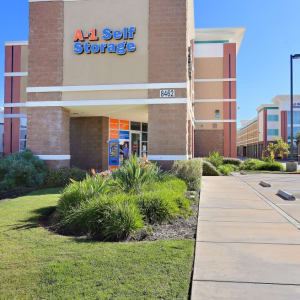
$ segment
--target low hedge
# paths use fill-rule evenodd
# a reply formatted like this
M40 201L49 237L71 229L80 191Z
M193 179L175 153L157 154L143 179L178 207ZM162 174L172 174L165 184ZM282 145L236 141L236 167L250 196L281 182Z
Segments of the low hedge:
M172 173L180 179L184 181L187 185L189 191L196 191L200 190L201 186L201 178L203 170L202 167L202 161L203 160L195 158L197 159L183 160L182 160L174 162L172 169Z
M243 170L257 170L259 167L263 162L257 159L253 159L249 158L250 159L246 159L240 166L240 169Z
M239 166L241 165L243 161L239 159L233 158L223 158L223 164L229 164Z
M69 184L71 183L71 179L77 181L81 181L85 179L87 173L83 170L76 168L63 168L56 170L52 169L48 171L47 176L45 182L45 186L50 188L55 187L64 187Z
M279 162L266 162L255 159L247 159L241 164L240 169L243 170L255 170L274 171L282 171L284 170L283 165Z
M262 162L262 164L260 164L257 170L276 171L284 171L284 169L283 165L279 162Z
M220 171L218 171L216 167L213 164L206 160L204 160L203 163L203 176L220 176L222 175Z

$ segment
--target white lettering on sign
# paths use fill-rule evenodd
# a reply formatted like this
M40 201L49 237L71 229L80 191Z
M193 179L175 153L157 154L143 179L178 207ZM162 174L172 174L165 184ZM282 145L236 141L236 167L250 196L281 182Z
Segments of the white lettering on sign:
M170 98L175 97L175 90L173 89L169 89L167 90L160 90L160 98Z

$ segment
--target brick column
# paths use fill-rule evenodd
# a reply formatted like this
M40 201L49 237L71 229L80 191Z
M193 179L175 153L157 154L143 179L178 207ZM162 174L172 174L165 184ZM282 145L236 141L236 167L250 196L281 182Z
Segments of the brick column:
M19 118L5 118L4 123L4 154L6 155L20 151L19 150L19 144L20 122ZM4 102L5 104L18 103L20 102L21 78L12 76L5 76L5 83ZM21 46L16 45L14 46L5 46L5 72L21 72ZM5 114L20 114L20 108L7 108L3 109Z
M188 75L187 64L187 5L186 0L149 0L149 83L172 83L187 82ZM158 105L149 105L148 115L149 131L148 135L149 145L149 157L153 160L157 159L162 166L168 168L173 164L173 159L188 158L188 117L187 104L160 104ZM179 98L188 97L186 89L178 89L175 96ZM159 92L149 90L148 98L159 98Z
M63 85L63 50L64 28L64 3L56 1L54 2L33 2L29 3L29 16L30 20L29 43L28 78L28 87L53 86L59 86ZM61 107L40 107L28 109L28 124L27 147L38 155L42 155L49 167L56 168L70 165L70 160L68 157L70 154L70 144L69 133L70 119L69 112ZM28 93L28 101L62 101L62 93Z

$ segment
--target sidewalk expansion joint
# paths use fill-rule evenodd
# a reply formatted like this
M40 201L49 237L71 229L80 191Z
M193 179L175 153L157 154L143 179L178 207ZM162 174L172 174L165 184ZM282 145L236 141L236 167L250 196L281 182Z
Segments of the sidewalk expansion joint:
M232 283L245 284L249 284L266 285L272 285L289 286L299 286L300 288L300 283L285 283L267 282L261 282L241 281L237 281L231 280L233 281L227 280L207 280L195 279L192 281L197 282L206 282L223 283Z
M213 207L205 207L201 206L203 207L200 206L200 209L235 209L244 210L242 209L247 210L264 210L262 211L268 210L272 210L272 208L255 208L235 207L232 208L228 207L217 207L219 206Z
M239 241L212 241L200 240L196 240L196 243L204 243L221 244L245 244L262 245L277 245L296 246L300 246L300 243L293 243L295 244L289 243L281 243L263 242L257 242Z
M219 223L217 222L234 223L247 223L264 224L288 224L288 222L280 222L264 221L231 221L223 220L225 221L221 220L203 220L199 218L199 222L212 222L212 223L214 222Z
M273 208L282 216L286 219L299 230L300 228L300 223L285 212L279 207L271 201L269 200L262 194L253 187L248 183L239 177L234 175L233 176L238 179L253 190L257 195L260 198L265 202L271 206Z

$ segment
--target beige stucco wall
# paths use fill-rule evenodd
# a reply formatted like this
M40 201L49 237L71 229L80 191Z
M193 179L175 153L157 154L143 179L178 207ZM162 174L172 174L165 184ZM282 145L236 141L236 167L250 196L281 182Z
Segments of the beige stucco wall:
M215 110L219 110L220 112L220 116L219 120L222 120L223 118L223 103L221 102L214 102L210 103L195 103L195 119L198 120L215 120Z
M223 82L196 82L195 85L195 99L223 99Z
M214 122L206 123L197 123L199 122L195 123L195 129L198 130L212 130L210 131L219 130L223 130L224 128L224 127L223 123L212 123Z
M27 94L26 90L27 86L27 76L25 76L20 78L20 102L26 102L27 100Z
M63 95L63 100L74 100L72 101L81 100L96 100L117 99L142 99L147 98L148 93L147 90L123 90L121 91L100 91L68 92L64 92Z
M223 78L224 74L223 69L223 58L221 57L214 57L212 58L195 58L195 79L219 79Z
M28 47L27 45L23 45L22 47L21 45L21 72L27 72L28 70Z
M92 85L115 84L138 83L148 83L148 32L149 10L149 0L100 0L82 0L75 2L65 2L64 23L64 72L63 85ZM74 37L76 30L81 29L84 33L88 33L91 29L96 28L100 38L99 41L91 43L108 43L101 38L103 28L110 28L114 30L123 30L124 27L132 27L136 27L136 33L133 41L136 45L136 52L119 55L113 53L97 54L84 54L78 55L73 53ZM88 99L93 94L92 98L97 99L107 98L106 95L112 98L122 98L126 94L123 90L117 93L96 92L98 93L80 93L81 99ZM146 92L142 93L138 90L135 94L132 91L127 94L132 98L140 97L143 95L147 97ZM72 93L63 94L63 100L69 99ZM113 39L109 42L116 43L122 42L123 40L117 41Z
M211 103L195 103L195 120L222 120L223 118L223 103L221 102L213 102ZM224 128L223 123L211 122L207 123L196 123L196 129L211 130L219 130ZM215 119L215 110L220 110L220 119Z

